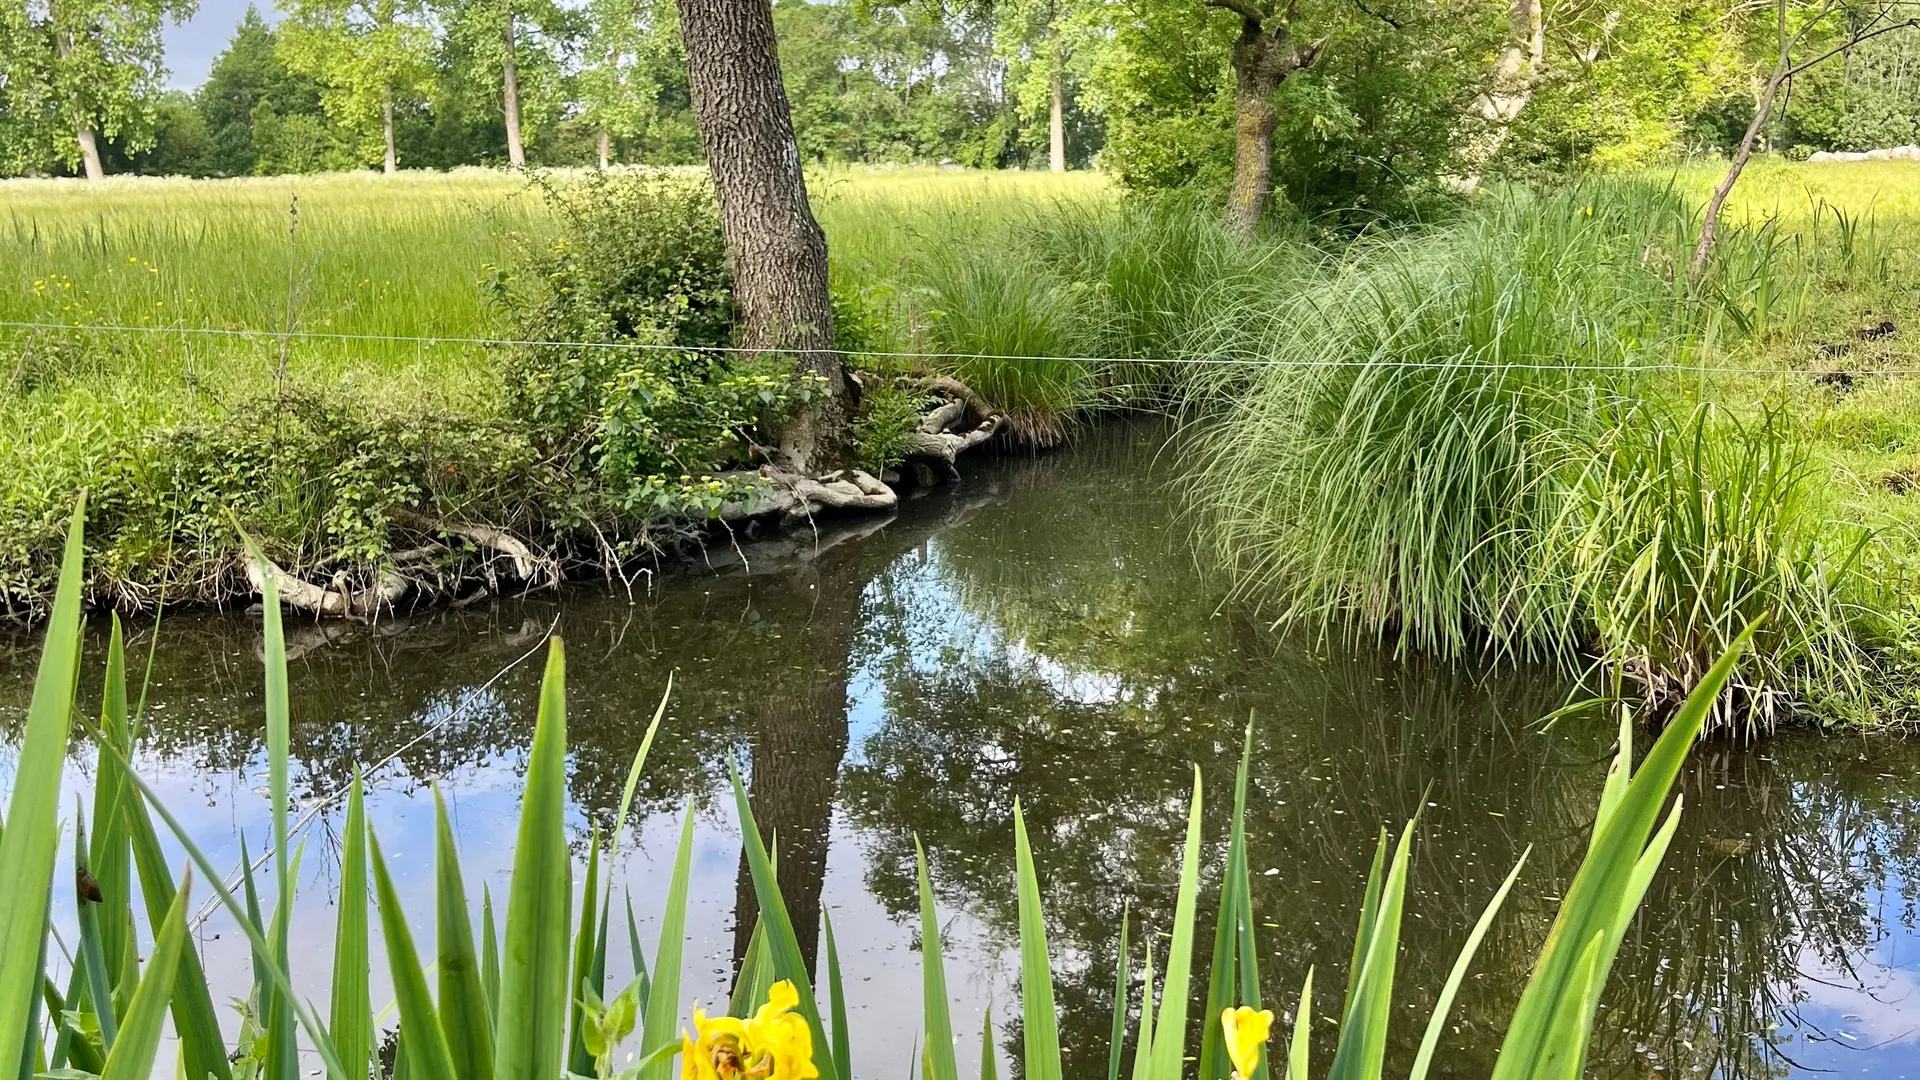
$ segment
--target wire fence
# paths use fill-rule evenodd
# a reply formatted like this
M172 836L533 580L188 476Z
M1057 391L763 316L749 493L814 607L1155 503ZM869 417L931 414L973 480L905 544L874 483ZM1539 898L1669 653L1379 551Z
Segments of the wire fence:
M468 336L400 335L320 331L178 326L157 326L0 320L0 329L39 332L72 332L249 339L280 343L299 340L412 345L416 347L569 348L640 352L736 355L844 355L900 360L1109 365L1332 369L1350 368L1423 370L1576 371L1599 373L1703 374L1827 377L1870 375L1904 377L1920 375L1920 367L1885 369L1749 366L1667 362L1607 364L1519 362L1472 359L1433 361L1377 357L1312 360L1249 356L1096 356L815 348L683 345L670 343L585 341Z

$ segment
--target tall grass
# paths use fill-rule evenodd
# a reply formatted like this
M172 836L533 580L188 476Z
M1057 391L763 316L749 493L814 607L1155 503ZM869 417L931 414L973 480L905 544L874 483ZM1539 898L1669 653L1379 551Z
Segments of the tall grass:
M1855 601L1866 540L1861 529L1831 526L1808 490L1816 481L1779 420L1748 421L1651 403L1685 400L1703 328L1711 318L1752 311L1726 292L1723 265L1704 294L1675 285L1691 213L1671 190L1631 183L1593 183L1545 194L1510 192L1437 233L1362 244L1336 272L1269 312L1251 334L1253 353L1274 366L1216 376L1203 393L1221 406L1217 421L1202 422L1196 492L1206 542L1241 573L1246 591L1273 604L1276 618L1456 657L1598 659L1644 683L1664 710L1681 698L1750 618L1771 610L1776 619L1740 669L1748 721L1765 727L1789 700L1871 692L1861 638L1873 632Z
M75 904L80 932L62 991L47 948L61 769L78 672L82 516L76 511L0 848L11 871L0 884L0 1057L17 1076L143 1080L154 1068L166 1011L180 1037L179 1069L192 1076L297 1077L304 1047L334 1080L397 1076L458 1080L591 1076L665 1080L678 1053L688 1077L851 1080L853 1049L830 924L823 997L817 995L742 781L732 775L747 870L760 910L726 1022L696 1014L684 1038L679 989L691 843L691 806L683 826L658 944L649 962L627 911L635 982L612 993L605 978L613 895L599 868L614 856L653 734L641 743L610 841L593 836L575 916L574 867L565 832L566 710L564 649L552 642L529 762L503 928L485 902L479 950L445 804L436 801L436 929L427 954L414 939L377 835L365 826L362 784L350 788L332 993L327 1016L294 994L287 929L298 849L289 832L286 657L276 596L266 596L265 675L276 906L263 917L251 866L236 897L178 819L128 763L139 718L130 715L118 628L109 643L103 717L85 729L98 745L102 765L91 819L79 819ZM1511 1018L1495 1078L1580 1077L1608 969L1678 824L1679 804L1661 814L1684 758L1734 665L1731 652L1708 672L1636 771L1627 723L1602 794L1591 843ZM1203 790L1196 771L1171 928L1158 987L1149 937L1144 1007L1132 1026L1125 946L1116 979L1110 1080L1118 1080L1120 1035L1133 1028L1135 1080L1261 1080L1282 1066L1261 1060L1272 1012L1262 1008L1244 823L1251 726L1242 753L1214 940L1204 975L1196 970ZM1365 893L1330 1078L1372 1080L1382 1075L1415 825L1392 846L1383 830ZM193 872L173 879L152 818L159 817L252 944L254 982L238 1044L225 1041L185 925ZM1019 805L1014 813L1025 1077L1060 1077L1061 1049L1038 876ZM918 875L924 933L924 1070L931 1079L956 1077L937 911L923 856ZM350 960L370 955L369 877L400 1021L392 1058L377 1058L365 967ZM1515 866L1466 940L1430 1018L1412 1076L1422 1080L1480 942L1522 869ZM1289 1080L1308 1076L1309 992L1303 991L1284 1068ZM1188 1069L1190 990L1205 985L1196 1068ZM150 947L139 948L135 879L147 910Z

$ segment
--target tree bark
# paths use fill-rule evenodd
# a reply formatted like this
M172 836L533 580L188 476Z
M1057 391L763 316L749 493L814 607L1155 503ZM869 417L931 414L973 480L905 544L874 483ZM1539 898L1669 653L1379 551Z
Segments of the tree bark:
M507 147L510 167L517 171L524 170L526 162L522 140L520 103L518 86L513 17L510 12L505 27L505 48L503 66L503 98Z
M105 174L94 131L91 126L83 121L76 121L76 138L81 154L86 179L90 181L98 181L103 179Z
M597 147L599 168L603 171L609 168L611 163L611 139L610 132L603 128L598 132Z
M1758 134L1770 114L1773 102L1786 73L1783 64L1765 85L1753 119L1739 144L1726 175L1716 188L1705 210L1699 239L1689 267L1689 278L1698 278L1705 270L1710 256L1719 217L1725 202L1749 160Z
M1480 115L1494 127L1491 136L1486 139L1482 159L1491 159L1499 150L1526 105L1537 82L1545 59L1544 17L1541 0L1514 0L1509 10L1509 38L1498 55L1490 84L1480 100Z
M782 424L777 439L780 462L794 473L810 473L844 455L850 428L850 387L835 347L825 236L811 211L788 103L782 82L769 0L677 0L688 62L690 92L714 184L741 318L740 345L752 349L793 350L798 374L818 378L823 395Z
M1272 137L1278 119L1274 98L1283 81L1293 72L1311 65L1324 42L1297 47L1285 23L1264 17L1245 0L1220 0L1211 6L1226 7L1242 16L1242 31L1232 50L1231 62L1235 75L1235 163L1225 222L1230 234L1245 240L1252 240L1266 205L1270 189Z
M397 159L394 129L394 105L390 89L383 97L382 106L384 145L384 155L383 170L386 175L394 175L397 171Z
M1051 78L1051 101L1049 125L1050 170L1056 173L1064 173L1067 169L1064 129L1063 77L1060 59L1056 51L1055 63Z
M69 103L73 113L75 138L81 155L85 178L90 181L102 180L105 174L97 144L96 134L88 118L82 102L77 96ZM70 57L73 44L72 31L55 34L59 58L64 61Z

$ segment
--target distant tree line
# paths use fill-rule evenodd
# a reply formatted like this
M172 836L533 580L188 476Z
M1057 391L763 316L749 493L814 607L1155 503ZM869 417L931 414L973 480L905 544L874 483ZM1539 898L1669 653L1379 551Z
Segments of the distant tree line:
M773 0L780 64L801 155L814 161L949 162L978 167L1102 167L1136 189L1198 184L1232 190L1238 229L1257 219L1269 189L1305 210L1399 214L1449 181L1489 174L1546 175L1730 149L1740 141L1772 62L1776 26L1827 19L1804 46L1815 51L1860 19L1842 3L1800 0L1770 6L1737 0L1626 0L1600 5L1511 0ZM363 168L682 163L701 161L678 11L670 0L280 0L277 23L250 9L198 91L164 91L160 25L191 15L195 0L0 0L0 173L49 175L124 172L222 176ZM1920 141L1920 39L1898 33L1874 38L1792 79L1766 124L1761 148L1848 149Z

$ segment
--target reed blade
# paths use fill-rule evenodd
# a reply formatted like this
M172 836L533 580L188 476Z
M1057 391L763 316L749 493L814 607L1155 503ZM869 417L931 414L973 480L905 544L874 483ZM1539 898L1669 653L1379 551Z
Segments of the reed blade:
M1024 1077L1028 1080L1061 1080L1062 1066L1049 953L1038 882L1020 799L1015 798L1014 821L1017 867L1017 893L1021 967L1020 985L1023 1015Z
M926 1039L927 1080L958 1080L958 1075L940 932L924 850L916 834L915 841L916 865L920 904L924 1031Z
M561 1068L566 1047L568 952L572 867L565 836L566 776L565 658L563 644L555 637L551 645L522 802L505 926L498 1015L503 1018L496 1031L494 1074L496 1080L522 1080L553 1075Z
M406 1033L409 1071L421 1080L458 1080L451 1050L423 970L400 897L392 881L377 835L370 832L368 838L370 861L386 954L402 1027Z
M493 1075L493 1023L479 958L473 942L470 914L454 834L443 796L436 784L434 791L436 818L436 915L438 1006L456 1080L489 1080Z
M41 952L47 926L54 863L61 830L57 818L63 763L66 755L78 668L85 497L76 503L70 522L60 576L14 770L14 787L0 831L0 865L7 869L0 877L0 1062L14 1063L30 1059L29 1036L42 983Z
M693 807L690 799L686 807L656 953L642 1030L642 1047L649 1049L667 1044L673 1040L678 1028L687 896L689 887L693 842ZM669 1059L643 1066L639 1080L671 1080L672 1064Z
M354 1078L368 1071L373 1051L373 1026L370 992L366 975L370 962L368 906L367 832L363 779L357 767L350 785L344 825L328 1031L343 1065Z
M164 1027L169 1002L178 974L181 954L187 950L186 912L188 888L182 887L163 920L147 965L146 973L135 990L119 1035L107 1057L100 1080L150 1080Z

